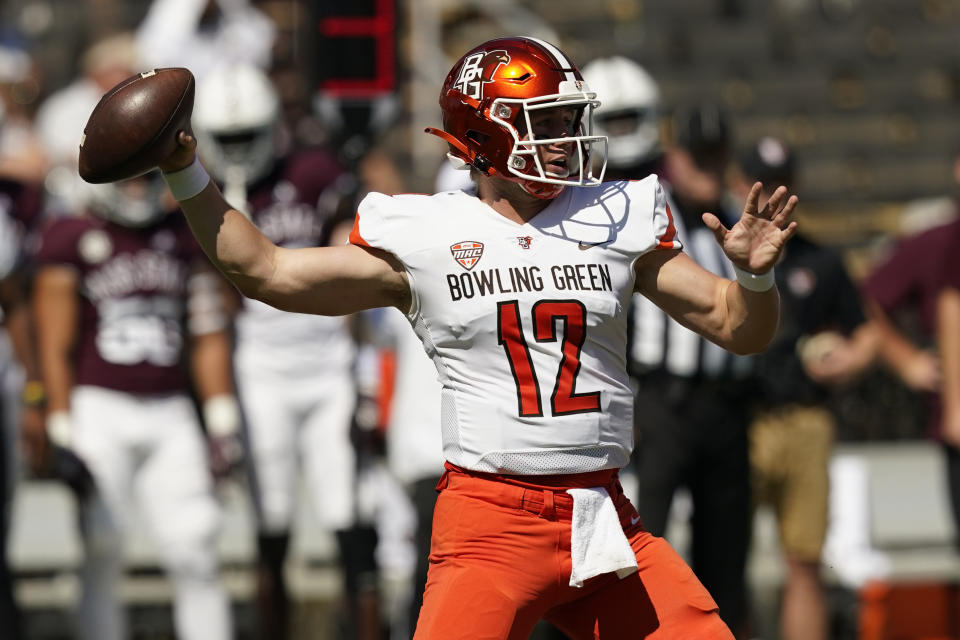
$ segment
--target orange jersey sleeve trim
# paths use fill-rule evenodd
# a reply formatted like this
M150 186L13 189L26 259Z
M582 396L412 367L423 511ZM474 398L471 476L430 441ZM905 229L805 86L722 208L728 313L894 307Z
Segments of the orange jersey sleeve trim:
M355 217L355 218L353 227L349 235L348 239L351 244L368 247L370 247L369 243L362 238L359 229L359 212Z
M658 242L658 247L664 249L670 249L674 247L674 241L676 237L676 228L674 222L672 212L668 203L666 205L666 212L668 219L668 225L666 230Z

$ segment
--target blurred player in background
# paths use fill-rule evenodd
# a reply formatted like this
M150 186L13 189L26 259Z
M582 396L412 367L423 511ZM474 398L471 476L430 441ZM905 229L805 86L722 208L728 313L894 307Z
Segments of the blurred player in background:
M47 432L52 443L76 453L92 474L93 484L78 487L85 552L81 574L83 591L78 614L79 635L86 640L121 640L128 635L117 589L124 562L124 539L131 522L133 498L152 533L173 587L174 624L178 637L188 640L227 640L233 636L228 598L219 581L216 542L220 516L211 473L226 475L240 458L239 413L232 389L223 283L201 252L155 173L114 185L90 186L89 216L60 217L45 229L39 250L33 300L40 365L48 399ZM207 448L190 391L194 385L208 433Z
M702 269L680 251L667 203L655 177L635 182L601 183L602 166L592 167L587 152L605 141L590 134L595 99L572 62L552 44L529 38L503 38L478 45L455 63L441 90L444 130L429 129L448 143L451 157L473 165L480 198L461 193L395 196L372 193L361 203L349 246L290 250L275 245L225 201L196 158L193 137L181 131L179 148L161 167L204 249L245 294L289 311L335 315L389 305L404 311L436 365L442 386L441 427L447 464L435 512L429 576L416 638L526 638L539 618L551 620L572 638L731 638L711 597L667 543L646 532L615 476L628 459L633 441L632 396L625 364L626 320L622 312L635 290L645 294L696 330L740 354L764 349L777 326L778 298L770 270L796 226L789 221L797 201L780 188L762 208L758 206L760 185L754 186L740 220L729 230L713 214L704 216L718 243L740 269L734 283Z
M583 75L592 90L596 92L602 104L595 115L597 135L604 135L609 139L606 152L607 164L606 180L640 180L651 174L660 174L663 153L660 141L661 98L659 86L653 78L642 66L624 56L613 56L592 61L583 68Z
M355 528L357 460L350 434L357 393L353 372L355 345L347 318L281 312L259 301L245 298L236 320L235 364L237 384L247 430L253 499L258 519L258 556L257 596L261 638L280 640L289 637L289 598L283 573L303 475L320 525L336 533L344 571L352 624L359 637L370 637L367 626L379 632L375 605L358 612L365 591L375 593L376 583L369 584L375 541L372 528ZM325 148L281 149L278 95L268 75L252 65L232 65L213 70L198 84L193 123L203 143L204 158L228 196L274 244L289 248L323 246L330 237L333 210L321 206L321 196L343 175L335 154Z
M829 390L851 382L873 362L876 337L865 317L856 288L845 270L841 255L798 233L790 242L775 270L781 298L781 326L768 349L756 357L758 393L754 399L757 411L749 430L751 469L754 504L770 504L777 519L787 570L782 600L780 630L785 640L825 640L828 636L827 606L820 576L820 561L827 529L828 501L828 471L836 420L826 405ZM779 139L765 137L756 142L740 161L740 179L736 180L732 192L744 199L754 181L796 188L796 160L792 151Z

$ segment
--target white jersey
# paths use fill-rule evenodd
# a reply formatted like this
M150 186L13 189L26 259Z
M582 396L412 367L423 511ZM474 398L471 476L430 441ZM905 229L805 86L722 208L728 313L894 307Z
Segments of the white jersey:
M627 311L634 288L636 258L652 250L679 248L671 216L655 175L638 182L610 182L596 188L568 188L525 225L511 222L478 199L457 191L430 196L369 194L360 205L351 242L387 250L403 263L409 277L413 301L408 317L434 363L442 386L441 419L444 456L453 464L476 471L515 474L579 473L625 466L633 443L632 394L626 370Z

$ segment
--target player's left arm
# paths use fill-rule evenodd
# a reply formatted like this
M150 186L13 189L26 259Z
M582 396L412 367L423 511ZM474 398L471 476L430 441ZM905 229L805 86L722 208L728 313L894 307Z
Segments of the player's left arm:
M243 451L240 439L240 411L234 390L231 335L229 331L231 320L228 285L212 267L206 264L196 268L189 281L187 329L190 347L189 358L192 381L199 401L210 447L210 466L215 475L222 476L233 470L241 460Z
M652 251L641 257L636 263L637 275L636 290L649 298L682 324L730 351L739 354L749 354L761 351L769 344L777 328L779 319L779 296L775 286L763 289L762 278L750 288L739 281L731 281L711 273L679 251ZM796 223L790 220L797 203L796 195L786 198L786 189L782 187L776 190L762 209L758 205L762 184L756 183L750 191L741 219L729 230L712 214L704 214L703 218L727 256L741 271L745 283L758 278L753 274L768 274L779 259L786 242L795 233Z

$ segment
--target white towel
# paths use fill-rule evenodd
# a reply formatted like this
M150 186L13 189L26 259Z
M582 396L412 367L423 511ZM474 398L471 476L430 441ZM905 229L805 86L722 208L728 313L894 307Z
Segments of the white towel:
M574 501L571 528L571 546L572 568L569 582L570 586L581 587L586 580L595 576L614 571L621 579L637 571L638 567L634 553L620 523L615 506L607 491L603 487L592 488L567 489Z

